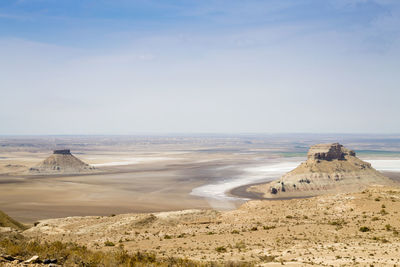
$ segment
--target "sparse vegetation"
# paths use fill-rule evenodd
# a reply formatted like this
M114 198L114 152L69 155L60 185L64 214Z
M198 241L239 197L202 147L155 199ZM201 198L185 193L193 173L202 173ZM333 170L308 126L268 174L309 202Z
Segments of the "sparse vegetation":
M400 202L390 205L390 215L380 216L383 200L377 205L373 198L363 194L360 199L339 196L333 199L322 197L318 199L318 209L314 210L315 199L299 200L289 202L255 202L249 210L230 211L218 217L210 217L206 211L204 217L189 215L182 216L182 225L168 219L144 215L136 216L129 225L119 228L120 224L113 224L115 235L111 236L108 232L91 232L86 236L90 241L86 244L102 252L91 251L84 257L76 254L69 256L69 252L60 252L61 257L67 253L66 257L58 262L68 267L73 258L78 258L77 266L220 266L257 266L269 262L288 264L297 261L300 265L311 262L316 266L326 265L325 259L337 259L345 265L356 265L359 259L348 255L354 251L364 256L366 263L387 263L399 250L397 243L400 225L399 215L395 212L399 209ZM42 230L57 229L58 225L50 220L33 227L32 231L40 234ZM68 236L60 234L56 237L45 233L42 240L54 240ZM137 250L147 253L141 253L145 262L135 261ZM128 262L116 260L117 254L127 254ZM39 254L36 250L21 258L26 260L33 255ZM93 219L82 222L77 218L81 225L94 224ZM104 216L102 220L114 223L115 219ZM188 261L170 258L170 257L188 257ZM105 258L92 260L85 257L104 257ZM40 246L45 245L53 246L53 244L37 242ZM57 252L46 253L46 259ZM234 257L241 262L229 262ZM350 212L349 202L355 208ZM289 220L285 216L293 216L294 220ZM202 262L191 261L194 257ZM7 252L0 247L1 254ZM74 249L76 244L67 245ZM238 218L238 214L247 216ZM367 254L373 251L373 257ZM104 239L112 244L104 243ZM340 212L336 211L339 204ZM328 215L324 216L325 211Z
M95 252L88 250L85 246L81 246L73 243L63 243L58 241L50 243L45 242L20 240L3 239L0 243L0 247L9 255L16 256L29 257L33 255L39 255L40 258L56 258L62 264L66 266L76 265L81 266L134 266L132 265L146 266L147 263L151 263L155 265L168 265L156 260L156 257L152 254L148 254L139 252L133 255L129 255L126 251L120 250L110 253L101 252L99 251Z
M235 249L236 248L240 251L246 248L246 243L245 245L244 241L239 241L241 242L237 242L235 245Z
M210 266L217 267L238 267L253 266L252 264L244 262L229 262L225 264L212 263L202 263L190 260L171 257L165 258L157 258L155 254L149 253L138 252L131 254L124 250L119 248L112 252L92 251L83 246L78 245L74 243L63 243L58 241L49 243L48 242L28 241L21 237L11 239L5 238L0 241L0 249L9 255L27 258L37 254L41 259L50 258L57 259L59 264L66 266L110 266L117 267L136 266L140 267L149 266L158 266L165 267L169 266L192 267L206 267ZM215 249L222 254L228 250L222 246Z
M108 240L104 242L104 245L107 246L114 246L116 245L112 242Z
M228 251L227 250L224 246L220 246L214 249L219 253L223 253Z
M385 208L381 209L380 214L382 215L386 215L389 213L384 209Z
M359 231L364 232L369 232L370 230L370 228L365 226L363 226L359 228Z
M341 226L347 223L342 219L338 220L328 222L329 225L337 226Z
M265 230L268 230L276 228L276 226L263 226L264 231Z
M259 256L259 259L264 262L271 262L275 261L276 257L277 256L267 255L262 255L264 256Z

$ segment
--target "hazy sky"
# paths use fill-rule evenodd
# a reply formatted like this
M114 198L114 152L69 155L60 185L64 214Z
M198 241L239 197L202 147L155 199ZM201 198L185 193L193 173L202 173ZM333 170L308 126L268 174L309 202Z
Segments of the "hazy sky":
M0 0L0 134L124 134L147 133L206 133L291 132L400 133L400 0L247 0L144 0L138 1L114 0Z

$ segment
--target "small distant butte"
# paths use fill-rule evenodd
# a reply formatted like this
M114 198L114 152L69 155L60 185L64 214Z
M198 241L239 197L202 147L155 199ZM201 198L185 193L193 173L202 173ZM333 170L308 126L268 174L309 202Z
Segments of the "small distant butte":
M61 150L55 150L54 149L53 154L70 155L71 154L70 149L63 149Z

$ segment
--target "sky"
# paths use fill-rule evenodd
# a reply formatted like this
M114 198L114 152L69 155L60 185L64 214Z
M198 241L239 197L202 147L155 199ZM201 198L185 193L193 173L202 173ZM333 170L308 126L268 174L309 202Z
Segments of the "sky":
M0 135L80 134L149 134L184 133L400 133L400 1L393 0L157 0L0 0Z

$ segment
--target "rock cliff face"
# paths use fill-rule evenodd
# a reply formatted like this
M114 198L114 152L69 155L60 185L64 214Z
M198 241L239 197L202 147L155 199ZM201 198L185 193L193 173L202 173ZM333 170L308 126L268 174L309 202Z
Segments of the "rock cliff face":
M61 150L55 150L54 149L53 154L68 155L71 155L70 149L63 149Z
M355 152L345 148L337 142L332 144L320 144L312 146L309 150L306 161L301 164L296 168L283 176L280 179L267 184L250 187L249 191L261 193L267 198L292 197L296 197L318 195L326 193L331 193L348 192L361 190L369 185L376 184L384 184L382 185L392 184L391 180L372 168L370 164L357 158Z
M337 160L345 160L345 156L349 155L351 156L355 156L355 152L351 150L348 150L338 143L334 143L332 144L319 144L312 146L309 150L307 155L309 160L324 160L331 161L336 159Z
M77 173L91 171L95 168L85 163L71 154L69 149L64 150L54 150L52 155L50 156L38 165L34 167L30 168L29 172L32 174L61 173Z

